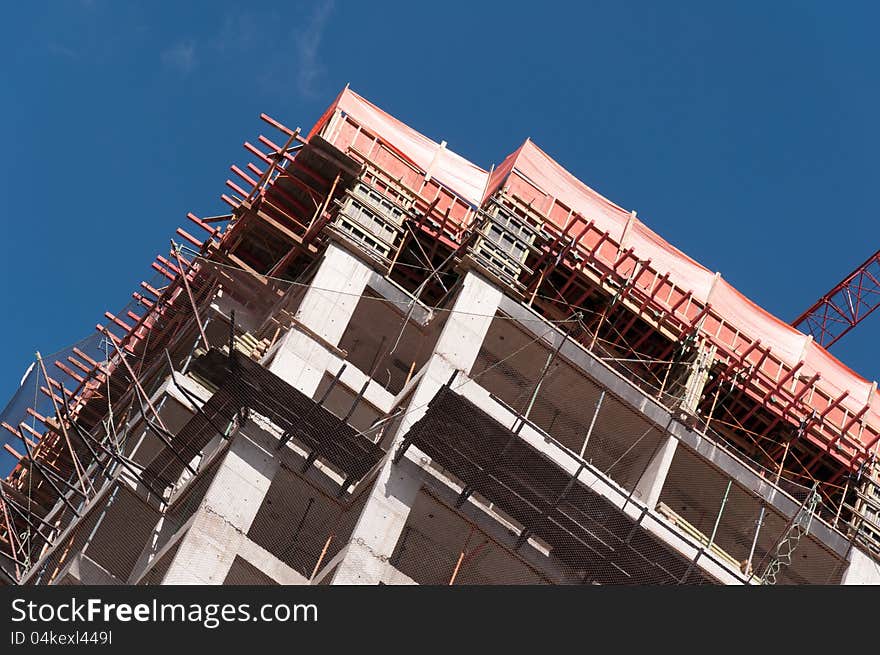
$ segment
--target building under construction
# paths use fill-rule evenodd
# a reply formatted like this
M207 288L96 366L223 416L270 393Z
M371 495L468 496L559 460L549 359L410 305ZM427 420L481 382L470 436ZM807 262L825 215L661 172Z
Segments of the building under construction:
M263 115L268 134L246 143L247 157L226 183L227 216L189 217L125 308L107 315L92 336L58 353L38 356L2 415L6 480L0 486L0 575L6 584L831 584L880 583L880 490L875 459L880 436L878 388L828 354L821 341L779 320L658 236L644 222L583 184L529 140L488 171L421 135L346 87L307 134Z

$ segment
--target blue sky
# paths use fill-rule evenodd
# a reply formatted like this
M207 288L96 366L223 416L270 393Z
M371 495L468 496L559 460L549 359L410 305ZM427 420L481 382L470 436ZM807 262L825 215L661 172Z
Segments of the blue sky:
M260 111L306 129L346 83L384 109L485 167L499 161L528 136L589 185L637 214L657 232L777 315L789 321L880 246L875 197L880 132L876 119L880 49L874 32L880 12L871 5L818 3L589 2L521 8L515 3L491 3L199 2L147 2L71 1L15 3L4 9L2 75L3 156L0 160L2 240L0 408L38 349L49 354L91 333L104 311L122 307L188 212L209 216L227 211L219 199L230 164L246 159L240 144L261 131ZM832 350L866 378L880 377L875 347L880 320L875 314Z

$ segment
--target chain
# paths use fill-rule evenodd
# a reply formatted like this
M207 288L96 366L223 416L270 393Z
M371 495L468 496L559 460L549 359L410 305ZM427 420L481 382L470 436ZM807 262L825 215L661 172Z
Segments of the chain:
M791 565L793 555L802 537L808 533L816 509L820 499L817 483L811 490L809 495L799 510L785 534L776 547L774 556L761 578L761 585L776 585L777 577L783 568Z

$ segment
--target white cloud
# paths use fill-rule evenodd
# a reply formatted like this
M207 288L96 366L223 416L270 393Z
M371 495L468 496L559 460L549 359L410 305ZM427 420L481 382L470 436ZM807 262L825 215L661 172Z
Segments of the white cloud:
M260 45L261 35L260 26L256 17L250 12L246 10L238 10L224 13L222 24L219 33L212 41L211 46L222 53L233 50L245 51ZM262 17L266 26L277 25L278 17L274 12L270 12Z
M194 71L198 64L196 56L196 45L194 41L190 40L186 40L177 43L164 50L161 54L161 59L163 64L168 67L175 70L184 75L188 74Z
M296 46L298 56L297 83L298 89L303 95L310 96L316 95L315 83L324 70L319 58L319 49L327 21L333 9L334 4L333 0L326 0L318 3L309 21L297 35Z

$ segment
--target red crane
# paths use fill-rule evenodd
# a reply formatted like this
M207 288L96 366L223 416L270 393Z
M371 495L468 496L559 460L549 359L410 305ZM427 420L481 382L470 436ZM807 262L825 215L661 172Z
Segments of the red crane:
M878 250L806 311L792 322L792 326L812 335L815 341L826 348L829 348L880 306L880 250Z

